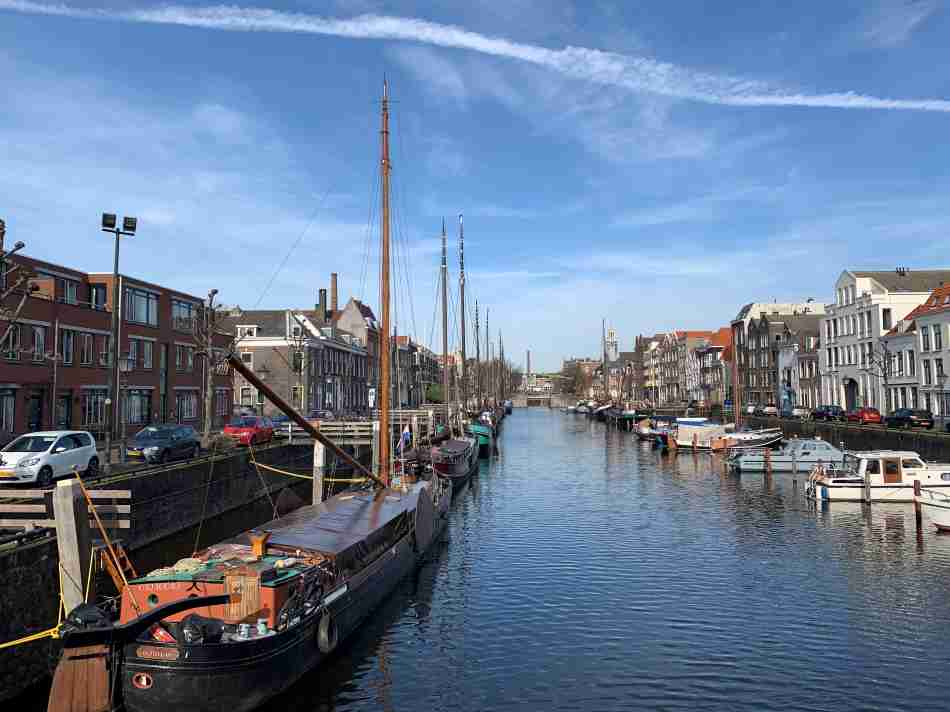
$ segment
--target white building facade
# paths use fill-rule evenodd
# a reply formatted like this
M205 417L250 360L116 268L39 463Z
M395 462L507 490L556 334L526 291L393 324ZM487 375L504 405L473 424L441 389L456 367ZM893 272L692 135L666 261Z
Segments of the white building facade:
M914 271L900 269L892 271L860 271L844 270L835 283L835 302L827 305L821 327L821 353L822 397L826 404L838 405L848 410L864 406L887 410L884 391L883 362L880 339L915 308L927 299L931 292L945 281L950 285L950 270Z

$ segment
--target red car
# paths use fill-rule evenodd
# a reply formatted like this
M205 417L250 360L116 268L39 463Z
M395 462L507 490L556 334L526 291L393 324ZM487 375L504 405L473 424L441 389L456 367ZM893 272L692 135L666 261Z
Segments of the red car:
M269 442L273 439L274 431L273 424L269 418L246 415L242 416L235 416L224 429L224 433L240 444L247 445L255 445Z
M882 423L882 417L880 411L875 408L865 407L863 408L857 408L847 413L846 418L848 422L855 422L863 425L872 424L878 424Z

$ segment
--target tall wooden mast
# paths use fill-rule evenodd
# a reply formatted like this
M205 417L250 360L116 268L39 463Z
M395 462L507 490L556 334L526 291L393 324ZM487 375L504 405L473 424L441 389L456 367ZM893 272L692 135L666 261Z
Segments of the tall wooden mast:
M602 381L604 393L604 399L607 400L609 399L607 368L607 358L606 335L606 322L605 318L602 322Z
M461 401L463 407L467 407L469 393L466 375L466 315L465 290L464 245L463 215L459 213L459 254L460 274L459 278L460 298L460 321L461 339L460 343L461 357Z
M450 415L449 396L449 375L448 348L448 326L447 303L448 299L446 239L445 223L443 218L441 239L442 249L441 274L442 308L442 329L443 351L443 399L446 410L446 427L452 428L449 419Z
M382 102L381 155L380 173L381 177L381 242L380 287L381 322L379 351L380 367L380 387L379 402L380 424L379 451L379 477L388 484L390 471L390 447L391 443L390 410L391 389L390 384L390 346L390 192L389 111L388 83L384 80L384 88Z

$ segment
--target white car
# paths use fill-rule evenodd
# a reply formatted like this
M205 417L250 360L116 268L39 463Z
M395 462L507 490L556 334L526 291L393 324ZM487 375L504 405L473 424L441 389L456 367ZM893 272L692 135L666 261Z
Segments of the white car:
M751 415L755 414L756 409L756 405L747 405L745 411L747 414Z
M762 411L764 415L773 416L778 416L778 410L776 406L772 405L768 405L763 408Z
M809 418L811 412L809 408L801 407L796 407L792 409L792 417L797 418L804 420Z
M90 433L82 431L47 431L21 435L0 450L0 484L35 483L41 487L48 487L56 478L70 476L77 470L91 476L98 472L99 462L95 441Z

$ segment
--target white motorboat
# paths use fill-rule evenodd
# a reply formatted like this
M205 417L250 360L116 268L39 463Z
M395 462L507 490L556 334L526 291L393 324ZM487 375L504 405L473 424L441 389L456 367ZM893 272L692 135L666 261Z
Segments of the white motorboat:
M828 465L835 463L843 463L845 453L827 442L819 438L789 439L781 449L767 451L759 448L747 450L735 450L728 459L729 466L733 469L745 472L764 472L768 468L775 472L809 472L816 464Z
M950 495L945 493L928 488L922 488L920 496L915 497L915 501L921 505L921 510L939 531L950 531Z
M846 452L843 465L815 466L809 476L806 493L809 497L824 501L865 501L910 502L914 500L913 490L915 479L925 489L950 493L950 463L926 463L915 451L866 451L868 452Z

